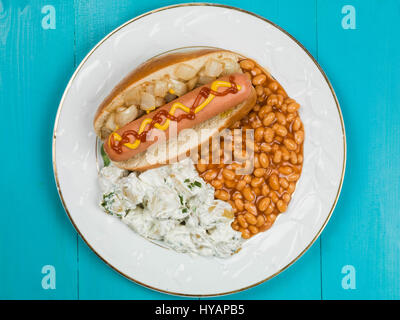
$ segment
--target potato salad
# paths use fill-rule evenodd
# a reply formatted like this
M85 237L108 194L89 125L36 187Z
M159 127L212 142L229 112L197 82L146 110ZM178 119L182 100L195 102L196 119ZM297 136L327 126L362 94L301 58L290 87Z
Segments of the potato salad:
M200 178L191 159L184 159L183 161L138 173L120 169L111 163L100 171L100 186L103 194L100 204L105 212L118 217L137 233L149 239L160 241L166 246L179 252L190 253L195 255L212 256L227 258L239 250L243 241L241 234L230 227L234 217L231 205L224 201L214 199L214 188Z

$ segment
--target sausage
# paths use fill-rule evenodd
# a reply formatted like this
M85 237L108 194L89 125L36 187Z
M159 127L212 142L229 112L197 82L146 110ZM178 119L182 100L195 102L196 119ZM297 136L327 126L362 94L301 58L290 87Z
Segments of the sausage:
M169 128L163 131L155 126L151 128L149 124L146 125L144 131L140 135L140 127L145 120L154 125L165 125L167 120L166 116L171 117L169 123L169 127L177 126L175 132L179 133L182 130L193 127L197 124L201 123L227 110L236 106L244 101L250 96L252 87L251 82L246 75L237 73L229 76L221 77L216 81L222 81L234 83L239 89L233 92L236 89L225 87L219 87L215 91L223 95L219 95L214 92L214 98L200 110L195 113L194 111L197 106L202 104L213 91L209 90L215 82L200 87L174 100L150 113L143 116L125 125L109 135L104 144L104 149L112 161L124 161L147 149L153 144L157 142L160 134L167 139L169 139L170 132ZM176 107L178 103L190 109L190 113ZM176 109L172 116L168 115L174 106Z

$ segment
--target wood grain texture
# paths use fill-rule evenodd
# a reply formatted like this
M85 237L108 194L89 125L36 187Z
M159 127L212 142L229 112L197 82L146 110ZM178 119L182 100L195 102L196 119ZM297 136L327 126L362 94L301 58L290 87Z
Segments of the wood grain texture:
M51 150L53 124L59 101L68 80L73 71L73 29L74 13L65 0L54 4L58 14L56 30L43 30L41 24L42 17L41 8L47 3L43 1L0 1L0 84L1 88L0 101L4 121L1 127L1 144L7 147L8 159L3 155L3 168L0 172L0 190L3 198L1 211L3 216L0 235L0 298L15 299L73 299L77 298L76 241L76 234L66 216L58 197L53 177ZM44 290L41 285L43 275L41 271L44 265L53 265L56 270L56 290Z
M399 192L400 170L400 115L398 111L400 103L400 44L392 38L400 29L400 2L395 0L381 1L350 1L356 10L356 30L346 30L341 27L341 8L349 1L334 1L318 0L318 50L321 63L330 78L339 98L346 126L348 147L348 158L345 181L340 200L331 220L322 237L322 282L324 299L400 299L400 252L399 248L400 218L399 212L400 202ZM344 265L353 265L356 271L356 289L343 289L341 283L344 276L341 272Z

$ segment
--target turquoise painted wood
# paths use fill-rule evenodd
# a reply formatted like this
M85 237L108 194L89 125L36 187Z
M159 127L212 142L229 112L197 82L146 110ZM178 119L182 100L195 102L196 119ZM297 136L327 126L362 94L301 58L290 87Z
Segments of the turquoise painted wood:
M340 101L347 129L348 161L346 177L341 197L331 220L322 236L301 259L287 270L273 279L252 289L222 298L239 299L400 299L400 218L399 214L400 148L400 116L398 111L400 103L400 45L394 40L400 29L400 2L396 0L311 0L299 1L291 0L247 1L229 0L222 3L252 11L278 24L298 39L320 63L330 78ZM150 290L129 281L104 264L77 235L63 210L53 181L51 161L51 140L54 117L63 91L74 69L94 45L116 27L135 16L159 7L177 3L173 1L155 0L141 2L125 0L42 0L30 1L0 0L0 106L7 121L1 128L1 142L25 140L22 129L29 130L30 139L35 144L12 144L10 148L15 157L0 174L0 186L4 199L0 237L0 299L170 299L174 297ZM54 266L56 271L56 289L43 289L41 269L46 265ZM56 29L43 29L42 20L47 14L40 11L47 5L53 6L56 13ZM353 6L356 13L356 29L342 29L342 19L349 13L341 11L345 5ZM355 289L348 288L347 273L344 266L353 266L355 273Z
M322 236L322 296L326 299L369 299L400 298L400 195L399 191L400 177L400 109L400 44L397 40L400 29L400 2L396 0L375 1L359 1L349 1L356 8L357 20L356 29L342 29L340 22L340 10L348 1L318 1L318 51L320 61L332 81L340 101L346 125L348 148L348 160L346 176L341 198L331 221ZM356 273L356 288L344 290L341 283L343 275L341 271L344 265L352 265Z
M8 157L2 150L3 168L0 172L0 190L2 197L0 243L0 299L77 299L77 238L75 230L67 219L58 197L53 178L51 150L53 125L55 116L62 93L74 69L74 12L67 1L59 1L53 4L58 16L56 29L43 30L41 9L49 1L0 1L0 104L3 122L0 133L1 145L6 146ZM56 274L56 288L44 290L42 286L42 268L47 265L55 266Z

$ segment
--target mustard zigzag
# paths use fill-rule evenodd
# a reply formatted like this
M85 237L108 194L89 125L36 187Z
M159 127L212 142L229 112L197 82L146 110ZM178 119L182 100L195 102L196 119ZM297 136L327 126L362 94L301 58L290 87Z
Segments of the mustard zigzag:
M190 113L190 108L186 106L179 102L175 102L170 109L169 114L174 116L177 109L180 109L187 113ZM221 87L231 87L233 83L225 81L217 80L211 84L211 90L216 91ZM199 112L212 101L216 95L210 94L205 101L196 108L194 112L197 113ZM168 129L171 119L166 118L163 124L156 123L153 127L160 130L164 130ZM139 128L139 134L141 134L152 121L152 117L144 119ZM134 143L124 143L123 145L130 149L136 149L140 145L141 141L136 139ZM121 136L115 132L113 132L114 139L118 141L122 140ZM241 88L238 84L237 87L239 91ZM110 137L111 140L111 134Z

